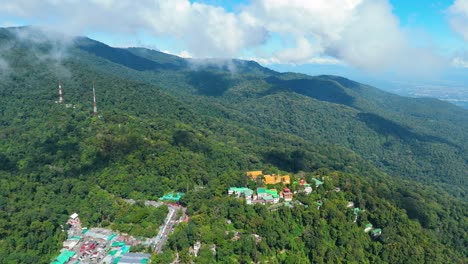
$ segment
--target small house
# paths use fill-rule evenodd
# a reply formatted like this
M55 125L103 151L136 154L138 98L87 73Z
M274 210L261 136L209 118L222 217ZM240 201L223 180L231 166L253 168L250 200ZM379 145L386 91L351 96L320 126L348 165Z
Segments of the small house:
M366 233L367 233L373 229L373 225L371 223L367 223L369 224L366 224L364 231Z
M371 236L374 238L376 238L380 236L382 232L383 231L379 228L377 228L372 230L371 231Z

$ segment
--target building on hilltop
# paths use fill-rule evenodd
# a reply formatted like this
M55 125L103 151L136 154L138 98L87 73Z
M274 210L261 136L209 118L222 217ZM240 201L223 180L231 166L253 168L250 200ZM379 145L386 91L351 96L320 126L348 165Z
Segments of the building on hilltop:
M299 183L300 186L304 186L306 183L307 185L307 183L305 179L301 179L299 182Z
M283 190L283 199L286 201L292 201L293 197L293 193L291 192L289 188L285 187Z
M265 203L278 203L280 197L277 190L273 189L257 188L257 199L260 200L261 200Z
M373 225L371 223L367 223L369 224L366 224L364 231L366 233L367 233L373 229Z
M278 183L286 184L290 184L291 180L289 175L281 176L273 174L274 175L264 175L264 184L280 184Z
M178 202L180 199L184 194L185 193L170 193L166 195L164 195L164 196L160 198L160 200L165 201L173 201Z
M264 188L257 188L257 199L262 199L264 195L265 196L267 194L266 191L266 189Z
M322 185L324 184L324 182L319 180L315 178L312 178L312 179L315 183L316 188L317 188Z
M247 177L250 177L253 181L257 181L256 180L259 176L263 175L263 172L261 171L249 171L247 172L246 173Z
M371 235L373 238L377 238L381 235L382 231L380 228L376 228L376 229L371 230Z
M239 199L242 195L245 197L247 204L251 204L252 202L253 190L250 189L245 187L230 187L228 191L229 196L230 195L235 194Z

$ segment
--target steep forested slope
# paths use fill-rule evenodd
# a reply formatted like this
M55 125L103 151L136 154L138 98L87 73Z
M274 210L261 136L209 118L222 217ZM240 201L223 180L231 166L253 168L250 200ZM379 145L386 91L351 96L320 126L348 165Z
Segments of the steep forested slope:
M156 85L177 96L188 104L205 114L259 127L294 134L316 144L337 144L350 148L393 176L409 178L428 183L444 183L458 195L463 195L463 190L459 188L468 169L468 148L466 143L468 139L468 117L466 110L435 99L421 99L407 98L387 93L372 87L334 76L319 76L313 77L301 74L288 73L282 74L264 68L254 62L240 61L222 61L184 60L155 51L141 49L127 49L134 55L154 62L153 70L136 68L126 63L118 65L107 63L105 55L113 52L113 48L88 40L86 45L78 42L80 50L92 51L93 56L81 55L82 62L101 71L118 75ZM95 67L96 61L100 62L99 67Z
M416 182L442 181L439 176L446 175L447 187L465 179L466 165L465 124L459 109L439 102L431 109L425 103L381 93L375 89L331 76L312 77L293 74L281 74L268 70L253 62L236 61L220 66L211 61L202 64L142 49L114 49L87 39L80 38L69 43L60 62L54 55L64 44L34 31L25 35L24 29L10 30L1 29L2 57L10 66L1 73L0 99L0 263L47 263L58 251L64 238L61 227L70 213L78 211L86 224L104 226L120 221L122 215L143 208L130 208L119 198L154 199L169 191L182 191L187 193L183 201L192 220L179 227L165 250L155 261L167 262L178 251L182 259L188 261L188 247L200 239L203 245L198 262L219 262L234 263L265 260L272 263L317 262L433 263L460 262L466 260L467 236L467 204L441 187ZM327 177L326 185L318 194L297 198L308 207L283 208L272 212L261 206L249 206L225 195L227 187L248 185L244 173L248 169L284 170L309 178L313 176ZM381 238L375 241L361 231L367 220L385 229ZM356 224L346 205L349 200L367 210ZM92 115L92 82L97 92L99 118ZM56 104L58 79L63 85L65 105ZM388 96L388 100L373 99L371 92ZM217 246L217 256L208 254L211 243ZM390 99L402 103L400 107L386 105ZM241 232L240 240L231 240L233 231ZM257 234L264 238L258 244L250 234ZM385 169L398 178L390 177L374 165ZM323 207L317 210L316 199L323 199ZM462 183L457 190L463 196L465 188ZM338 193L331 191L337 185L344 190ZM427 118L434 126L426 125L422 118ZM451 167L445 174L436 170Z

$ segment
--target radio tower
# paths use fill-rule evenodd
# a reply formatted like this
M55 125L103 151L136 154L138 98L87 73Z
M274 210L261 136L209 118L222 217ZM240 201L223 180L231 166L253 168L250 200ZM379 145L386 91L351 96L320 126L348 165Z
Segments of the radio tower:
M94 81L93 84L93 113L96 117L97 113L96 98L95 94Z
M63 102L62 90L61 83L62 82L58 81L59 95L59 103L62 104Z

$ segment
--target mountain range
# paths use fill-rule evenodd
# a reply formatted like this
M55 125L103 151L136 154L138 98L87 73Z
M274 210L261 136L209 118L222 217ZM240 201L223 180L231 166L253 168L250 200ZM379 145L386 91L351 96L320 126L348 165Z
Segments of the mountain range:
M1 70L0 97L0 240L0 263L46 263L57 250L63 235L59 228L69 214L77 210L94 225L115 221L118 204L96 211L96 192L105 197L154 199L171 190L188 192L184 202L194 221L178 229L165 252L187 251L189 245L212 228L217 237L203 243L214 243L221 250L214 262L270 261L288 264L293 255L306 262L351 262L367 259L366 263L444 263L449 257L454 263L466 261L467 235L466 179L468 168L468 110L437 99L401 97L342 77L329 75L311 76L305 74L276 72L253 61L229 59L186 59L145 48L115 48L85 37L67 37L27 27L0 29ZM350 192L340 196L322 193L333 207L325 206L321 214L307 209L267 213L256 207L255 211L223 196L230 185L248 185L243 172L256 169L308 176L322 175ZM281 244L278 237L267 238L265 243L245 249L219 240L226 228L225 223L216 222L216 213L209 210L219 205L222 216L233 219L236 229L246 232L291 236L282 226L290 225L302 243L289 237ZM370 212L363 219L385 225L388 233L379 241L368 239L339 210L350 198ZM58 99L57 83L59 79L63 86L64 101L69 107L55 103ZM99 117L92 116L92 85L95 89ZM278 228L268 227L266 219L278 221ZM251 223L253 218L267 226ZM303 203L312 203L312 198L304 198ZM251 215L250 219L242 219L241 214ZM352 253L351 244L358 249Z

